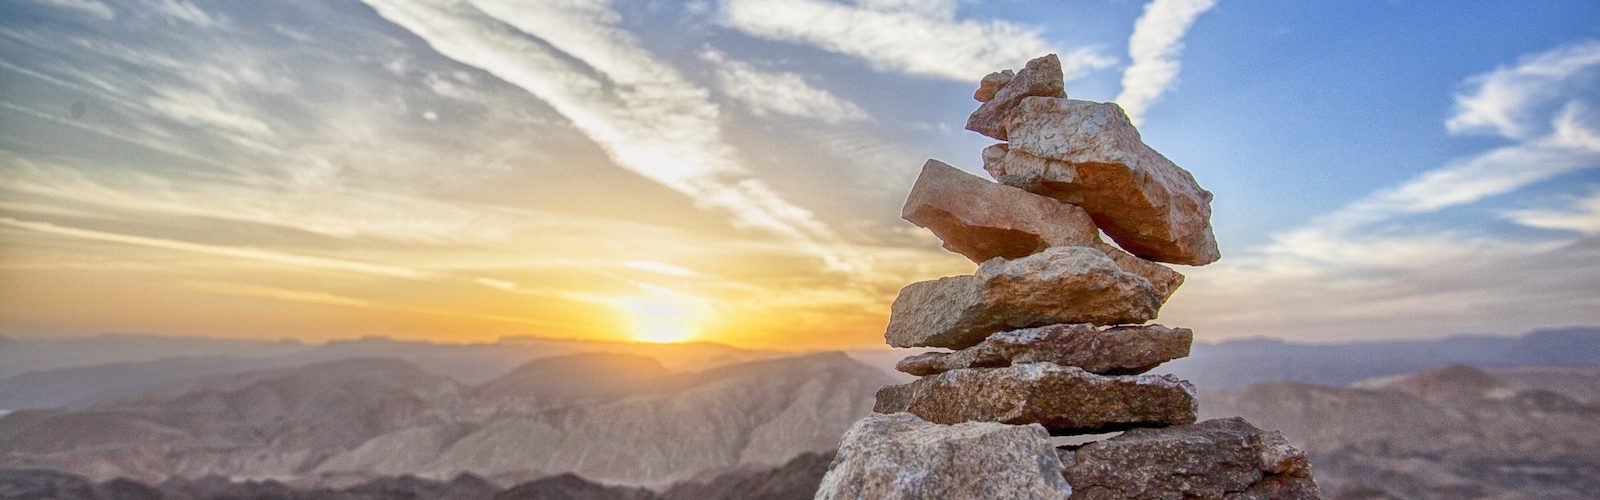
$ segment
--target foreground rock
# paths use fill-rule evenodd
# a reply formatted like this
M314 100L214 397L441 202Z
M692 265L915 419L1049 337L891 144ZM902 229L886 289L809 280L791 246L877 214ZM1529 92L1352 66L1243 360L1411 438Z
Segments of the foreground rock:
M1074 490L1074 499L1170 498L1308 499L1320 498L1320 491L1312 479L1310 465L1304 453L1291 447L1278 431L1261 431L1238 417L1205 421L1191 425L1158 429L1134 429L1119 436L1085 445L1075 451L1062 451L1066 469L1064 474Z
M997 140L1007 140L1007 117L1026 97L1035 96L1065 98L1063 74L1059 59L1054 53L1029 61L1023 69L1008 78L1004 72L992 74L984 78L974 97L984 103L968 117L966 128Z
M1006 119L1011 143L1006 146L995 146L985 153L986 167L998 181L1084 208L1101 228L1124 249L1144 259L1190 265L1204 265L1221 258L1209 222L1212 194L1198 186L1192 175L1146 145L1119 106L1114 104L1029 96Z
M1002 367L1026 363L1045 362L1065 366L1074 366L1095 374L1126 375L1143 373L1166 361L1188 356L1193 337L1191 330L1184 328L1170 328L1158 325L1120 326L1103 330L1088 324L1064 324L1009 331L995 334L976 345L953 353L932 352L906 358L897 364L897 370L913 375L925 376L963 368Z
M907 384L883 387L878 393L874 411L880 413L908 412L932 422L947 424L976 421L1022 424L1039 423L1056 434L1116 431L1129 428L1186 424L1194 422L1198 411L1193 386L1170 375L1104 376L1089 373L1079 368L1043 363L1030 363L1001 368L957 369L922 378Z
M1161 300L1147 280L1122 270L1106 255L1094 249L1082 247L1053 247L1035 255L1013 260L993 259L981 265L975 274L914 283L902 289L892 306L891 317L885 336L889 345L899 347L925 346L958 349L969 347L998 331L1063 323L1089 323L1098 325L1143 323L1155 317Z
M845 435L834 462L823 479L815 499L925 499L1066 498L1073 492L1061 475L1061 463L1045 429L1039 426L1018 426L989 423L968 423L953 425L937 425L905 413L869 416L856 423Z
M945 163L930 159L925 164L902 210L902 218L928 229L942 240L944 248L962 255L979 264L993 258L1015 259L1034 254L1052 246L1081 246L1095 248L1110 257L1120 269L1141 276L1151 283L1163 301L1183 282L1183 276L1167 267L1141 259L1102 241L1095 223L1083 209L1013 187L995 183L967 173Z

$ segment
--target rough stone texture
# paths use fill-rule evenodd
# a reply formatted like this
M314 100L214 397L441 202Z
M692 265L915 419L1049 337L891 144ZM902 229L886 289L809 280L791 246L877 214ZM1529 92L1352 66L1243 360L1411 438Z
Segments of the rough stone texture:
M1101 325L1142 323L1156 317L1161 300L1148 280L1119 269L1113 261L1100 251L1083 247L1052 247L1040 253L1014 260L992 259L982 264L974 275L948 277L911 284L902 289L892 306L890 322L884 336L888 344L897 347L927 346L960 349L975 345L991 334L999 331L1063 323L1089 323Z
M1182 275L1162 265L1141 259L1103 242L1091 217L1080 208L1009 186L988 181L931 158L925 164L902 210L902 218L931 231L943 241L943 247L979 263L995 258L1015 259L1034 254L1053 246L1084 246L1097 249L1109 256L1123 270L1140 276L1151 282L1163 302L1183 281Z
M986 77L975 96L984 103L970 115L966 125L966 129L1000 140L1007 140L1008 115L1027 97L1035 96L1065 98L1062 68L1058 58L1054 53L1029 61L1024 68L998 88L990 99L982 99L991 78ZM996 77L996 83L1002 77Z
M1280 433L1263 431L1238 418L1209 420L1191 425L1158 429L1135 429L1113 438L1085 445L1073 452L1063 452L1067 468L1064 474L1074 490L1073 498L1086 500L1136 498L1168 499L1191 498L1284 499L1320 498L1320 491L1311 478L1310 465L1304 453L1291 447Z
M1040 425L1018 426L991 423L933 424L906 413L871 415L857 422L845 435L836 457L817 492L815 499L933 499L1068 498L1072 491L1062 477L1059 456L1050 446L1048 433Z
M1121 109L1114 104L1041 97L1027 97L1007 119L1011 140L1002 157L997 147L985 152L986 168L998 181L1084 208L1107 234L1125 250L1145 259L1191 265L1205 265L1220 258L1209 220L1212 194L1200 187L1189 173L1146 145Z
M1046 362L1064 366L1074 366L1096 374L1123 375L1143 373L1167 361L1188 356L1192 340L1192 331L1185 328L1170 328L1158 325L1120 326L1102 330L1090 324L1063 324L1016 330L994 334L975 346L951 353L931 352L905 358L896 365L899 371L918 376L932 375L955 369L1001 367L1025 363Z
M972 421L982 421L1015 424L1037 423L1058 434L1105 432L1140 427L1193 424L1198 410L1193 386L1170 375L1105 376L1092 374L1079 368L1043 363L1028 363L999 368L972 368L951 370L906 384L885 387L878 392L875 411L881 413L908 412L935 423L951 424Z
M999 90L1014 78L1015 74L1012 70L1007 69L987 75L980 81L980 85L974 94L974 99L980 102L987 102L993 99Z

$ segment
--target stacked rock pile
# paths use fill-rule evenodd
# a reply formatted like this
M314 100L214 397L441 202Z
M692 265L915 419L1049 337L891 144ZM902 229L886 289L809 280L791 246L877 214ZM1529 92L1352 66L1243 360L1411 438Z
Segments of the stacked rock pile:
M1209 221L1211 196L1189 173L1144 144L1135 128L1118 105L1066 99L1058 57L1050 55L1030 61L1021 71L992 73L982 80L967 128L1003 142L983 151L984 166L998 184L932 159L925 164L903 210L903 218L936 234L948 249L979 264L976 273L915 283L903 288L894 303L885 337L889 346L947 348L903 359L897 369L922 378L878 391L875 412L848 431L817 498L1314 498L1318 497L1306 458L1275 432L1264 432L1237 418L1196 423L1198 408L1194 386L1171 375L1143 374L1164 362L1189 355L1192 331L1147 323L1185 278L1159 262L1201 266L1220 258ZM1081 445L1056 447L1051 437L1118 432L1122 435ZM1116 245L1101 241L1102 230Z

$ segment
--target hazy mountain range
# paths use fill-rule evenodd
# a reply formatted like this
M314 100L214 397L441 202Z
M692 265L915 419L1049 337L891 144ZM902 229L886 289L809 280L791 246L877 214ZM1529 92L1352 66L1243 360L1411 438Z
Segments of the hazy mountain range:
M549 489L615 498L707 498L760 488L789 491L813 487L842 431L870 409L875 389L903 378L885 370L903 351L803 354L744 350L709 344L657 345L509 339L496 344L444 345L374 339L311 346L294 343L112 336L72 341L0 340L0 367L14 374L0 380L0 400L19 408L53 401L62 408L18 410L0 420L0 487L72 489L84 495L62 498L119 498L121 488L156 493L152 498L205 498L217 490L249 498L292 490L301 498L385 498L372 492L412 491L425 497L534 498ZM1600 329L1543 330L1518 337L1459 337L1436 340L1318 346L1256 340L1195 345L1194 355L1168 369L1199 382L1204 418L1240 415L1265 428L1277 428L1311 454L1324 490L1353 498L1580 497L1600 486L1600 437ZM19 359L38 369L16 374ZM157 358L163 345L181 357Z

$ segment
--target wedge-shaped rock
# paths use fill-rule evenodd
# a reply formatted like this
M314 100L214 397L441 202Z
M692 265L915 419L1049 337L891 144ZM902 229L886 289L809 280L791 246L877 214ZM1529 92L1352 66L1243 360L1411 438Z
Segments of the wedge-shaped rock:
M1153 427L1194 423L1198 411L1193 386L1170 375L1103 376L1090 373L1079 368L1043 363L1029 363L1000 368L974 368L953 370L922 378L908 384L885 387L879 390L874 411L881 413L909 412L931 422L947 424L976 421L1022 424L1038 423L1056 434L1104 432L1140 427Z
M897 347L927 346L960 349L975 345L991 334L1000 331L1062 323L1089 323L1101 325L1142 323L1156 317L1161 300L1148 280L1119 269L1113 261L1100 251L1084 247L1052 247L1040 253L1014 260L992 259L982 264L974 275L956 276L914 283L902 289L892 305L890 321L885 333L887 344Z
M980 85L974 94L974 99L980 102L987 102L993 99L998 91L1013 79L1016 73L1009 69L988 74L980 81Z
M1182 275L1162 265L1141 259L1102 241L1091 217L1080 208L1009 186L985 180L937 160L930 159L925 164L902 210L902 218L931 231L943 241L944 248L960 254L979 264L993 258L1015 259L1034 254L1053 246L1084 246L1094 248L1111 257L1120 269L1141 276L1150 282L1163 302L1183 281Z
M974 346L951 353L931 352L905 358L896 365L899 371L918 376L932 375L955 369L1001 367L1025 363L1045 362L1066 366L1074 366L1096 374L1123 375L1143 373L1162 363L1189 355L1193 332L1185 328L1170 328L1158 325L1120 326L1102 330L1090 324L1062 324L996 333Z
M821 482L815 499L991 499L1012 498L1065 499L1072 493L1061 473L1061 464L1045 430L1038 425L1020 426L976 422L954 425L941 425L930 423L909 414L873 414L857 422L844 436L837 455Z
M1088 444L1074 451L1063 451L1062 456L1067 468L1065 475L1074 490L1074 499L1170 498L1320 499L1320 491L1312 478L1310 465L1304 453L1295 449L1276 431L1262 431L1239 418L1209 420L1191 425L1158 429L1135 429L1116 437Z
M1001 182L1084 208L1104 231L1124 249L1144 259L1190 265L1207 265L1220 257L1209 221L1212 194L1198 186L1192 175L1146 145L1119 106L1112 104L1043 97L1027 97L1007 118L1010 141L1002 156L998 150L985 152L986 168Z
M992 138L1007 141L1007 117L1025 97L1036 96L1065 98L1063 74L1059 59L1054 53L1030 60L1024 68L1007 79L1003 73L992 74L984 78L974 97L984 103L968 117L966 128ZM987 91L997 85L998 90ZM991 92L990 99L983 98Z

